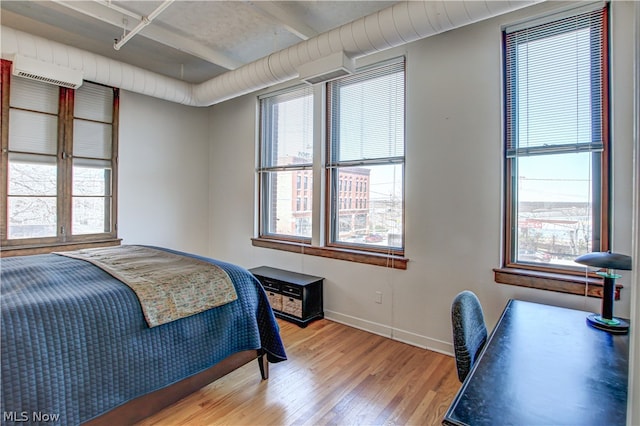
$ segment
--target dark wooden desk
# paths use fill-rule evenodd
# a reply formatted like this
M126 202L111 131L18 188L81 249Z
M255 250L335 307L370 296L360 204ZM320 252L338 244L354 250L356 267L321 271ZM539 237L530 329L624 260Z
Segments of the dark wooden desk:
M627 405L628 357L628 335L615 336L587 325L586 312L515 300L510 300L479 358L449 408L443 421L444 425L608 425L625 425Z

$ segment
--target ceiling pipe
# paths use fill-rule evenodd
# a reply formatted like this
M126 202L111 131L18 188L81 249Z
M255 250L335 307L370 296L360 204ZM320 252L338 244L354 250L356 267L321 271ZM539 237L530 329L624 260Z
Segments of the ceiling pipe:
M130 32L125 35L118 41L114 42L114 49L118 50L145 27L148 25L161 13L175 1L173 0L166 0L148 16L143 16L140 22Z
M193 88L192 84L165 76L108 58L4 26L1 26L2 58L10 60L17 54L32 58L47 63L82 71L85 80L94 82L177 103L195 106L192 92Z
M163 26L154 25L146 28L142 36L157 42L199 58L228 70L233 70L247 63L239 61L220 51L207 46L202 43L171 31ZM119 6L103 0L86 1L68 0L50 0L50 3L56 4L117 27L126 26L128 20L135 22L142 20L142 16ZM48 2L41 4L45 7L50 7Z
M456 28L529 6L541 0L483 2L472 0L457 1L440 0L436 1L414 1L402 2L319 35L196 85L167 77L75 48L2 26L2 58L10 59L16 53L58 65L83 70L85 80L92 81L175 102L195 106L208 106L297 78L299 65L342 51L353 59L395 47Z
M343 51L349 58L354 59L412 42L424 38L519 9L540 2L540 0L508 1L489 2L472 0L455 1L445 0L436 1L410 1L397 3L390 7L361 18L279 51L232 71L223 74L194 87L194 95L197 105L205 106L217 103L297 78L299 66Z

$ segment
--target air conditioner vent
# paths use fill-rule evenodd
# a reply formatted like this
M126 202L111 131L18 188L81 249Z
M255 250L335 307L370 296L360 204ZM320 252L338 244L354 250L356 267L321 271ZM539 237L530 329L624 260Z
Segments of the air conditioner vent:
M354 65L353 60L349 58L342 52L338 52L308 63L302 64L298 69L300 79L305 82L311 85L329 81L352 74L354 71Z
M64 67L15 54L12 67L12 75L35 80L59 86L76 89L82 85L83 79L83 75L82 71Z

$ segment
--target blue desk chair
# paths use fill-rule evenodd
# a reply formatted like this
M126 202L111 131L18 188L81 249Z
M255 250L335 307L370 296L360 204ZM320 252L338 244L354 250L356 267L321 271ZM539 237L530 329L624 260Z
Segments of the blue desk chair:
M485 323L482 307L478 298L473 292L466 290L457 295L452 304L451 315L452 319L453 339L454 348L457 372L460 382L464 381L485 344L487 339L487 329Z

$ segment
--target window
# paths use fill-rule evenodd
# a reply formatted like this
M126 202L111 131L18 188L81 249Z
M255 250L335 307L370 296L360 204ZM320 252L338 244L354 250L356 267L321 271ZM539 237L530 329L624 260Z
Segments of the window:
M312 87L295 88L260 97L260 144L257 170L259 185L259 231L253 245L404 269L407 262L404 258L404 160L405 70L404 57L362 69L350 76ZM292 212L293 184L307 188L301 212ZM323 159L313 155L315 144L321 144L314 152L324 152ZM314 191L314 174L323 178ZM303 183L292 176L296 173L305 177ZM314 211L314 206L322 206L322 212ZM324 124L314 128L313 122Z
M608 249L608 174L609 166L608 91L607 8L577 12L570 16L557 17L530 26L510 28L505 31L505 141L506 188L505 253L505 267L565 273L583 273L584 269L572 261L578 256L591 251L602 251Z
M311 223L311 211L301 209L298 198L294 211L293 200L293 182L299 189L301 180L304 176L304 187L312 197L312 177L304 174L306 170L311 170L313 163L313 102L312 91L309 86L266 97L260 99L260 155L258 171L260 190L260 235L269 237L302 241L308 241L311 237L311 227L306 225Z
M329 182L328 203L330 212L329 235L329 244L337 246L363 246L401 252L403 248L402 238L395 237L404 234L403 216L404 196L403 182L404 172L404 150L405 84L404 61L393 61L329 83L328 88L329 133L327 173ZM359 189L360 180L370 190L363 194L369 205L368 217L364 222L355 220L359 212L353 208L352 198ZM346 210L339 203L339 183L344 179L347 183L348 201Z
M3 126L9 129L2 137L3 152L2 199L2 215L1 225L3 250L32 246L41 247L112 240L116 238L115 198L117 138L117 118L118 90L87 82L75 90L59 87L46 83L10 75L10 62L2 61L2 89L10 94L2 98Z

